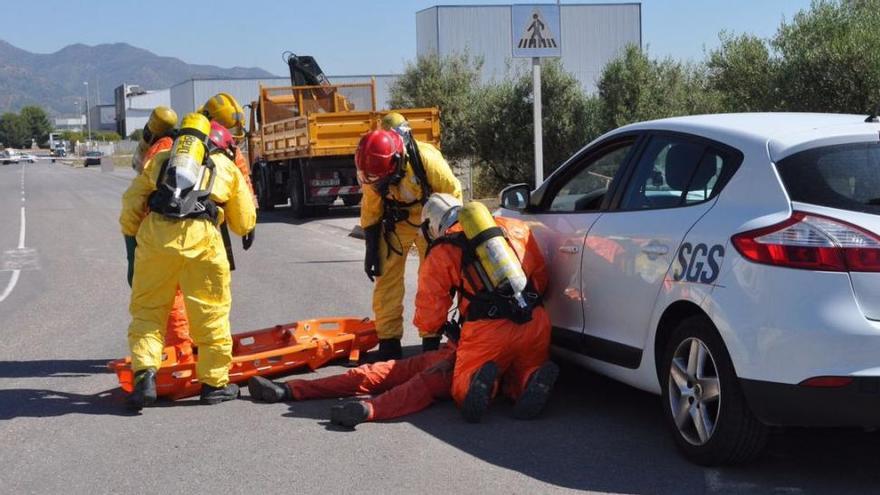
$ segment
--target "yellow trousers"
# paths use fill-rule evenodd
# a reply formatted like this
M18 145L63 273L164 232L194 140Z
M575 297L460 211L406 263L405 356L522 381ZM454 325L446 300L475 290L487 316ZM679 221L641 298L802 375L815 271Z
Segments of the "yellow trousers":
M377 335L381 339L400 339L403 334L403 301L405 290L405 274L406 260L411 248L415 244L421 262L425 255L427 244L418 227L414 227L405 222L401 222L396 225L395 233L388 236L383 232L383 237L380 243L380 263L382 275L376 279L373 295L373 308L376 324ZM390 240L394 249L404 254L400 255L389 249L386 237Z
M232 358L232 343L229 321L231 303L229 266L219 230L209 220L171 220L151 212L138 229L130 310L132 320L128 330L128 337L132 358L132 369L136 372L150 367L158 369L161 363L165 331L169 313L172 307L178 285L183 293L193 341L198 348L197 375L200 382L217 388L228 384L228 371Z

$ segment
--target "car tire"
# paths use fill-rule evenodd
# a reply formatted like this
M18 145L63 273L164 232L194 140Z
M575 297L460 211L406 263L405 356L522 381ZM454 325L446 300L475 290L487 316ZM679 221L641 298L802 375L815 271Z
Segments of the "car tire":
M676 327L667 343L661 364L661 396L666 419L676 444L685 457L697 464L705 466L742 464L755 460L762 453L767 441L769 428L756 417L749 408L724 343L711 321L704 315L688 317Z

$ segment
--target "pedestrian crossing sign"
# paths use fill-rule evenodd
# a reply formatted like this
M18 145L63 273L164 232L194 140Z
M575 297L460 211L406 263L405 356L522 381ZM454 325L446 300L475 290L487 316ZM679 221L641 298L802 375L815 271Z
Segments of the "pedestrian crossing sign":
M561 57L560 18L559 6L552 4L536 4L534 5L512 5L511 10L513 57Z

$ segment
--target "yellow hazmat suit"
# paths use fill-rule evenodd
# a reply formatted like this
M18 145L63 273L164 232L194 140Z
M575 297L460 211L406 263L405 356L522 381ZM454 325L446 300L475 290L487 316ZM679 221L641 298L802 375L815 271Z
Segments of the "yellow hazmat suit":
M417 247L420 259L424 259L427 243L420 233L422 190L408 160L404 177L397 185L391 185L386 197L382 198L373 186L364 186L360 222L363 229L382 222L385 198L403 204L415 203L405 208L408 212L406 219L396 223L394 232L382 232L383 239L380 243L380 259L381 275L376 279L372 301L378 337L382 339L401 339L403 332L403 312L404 280L406 257L414 243ZM427 143L417 142L421 159L429 183L434 193L448 193L460 199L462 195L460 183L438 149ZM422 333L422 337L430 336Z
M147 203L150 195L155 190L162 163L168 158L170 152L161 152L146 162L143 173L135 178L124 195L120 222L124 236L136 236L137 241L130 309L132 320L128 332L133 372L160 366L166 324L178 285L183 292L193 340L198 349L197 376L202 383L215 387L225 387L228 383L228 370L232 357L232 346L229 317L231 303L229 266L219 228L207 219L172 219L155 212L148 213ZM256 226L256 214L251 193L243 176L234 163L220 153L212 156L216 169L216 176L210 197L219 207L218 224L225 220L235 235L244 236Z

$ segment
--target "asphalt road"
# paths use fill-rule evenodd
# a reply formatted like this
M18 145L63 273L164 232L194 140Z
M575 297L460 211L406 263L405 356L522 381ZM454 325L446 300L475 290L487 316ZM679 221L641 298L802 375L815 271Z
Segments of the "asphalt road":
M752 466L710 470L689 464L677 454L663 424L657 398L583 371L566 368L545 417L530 423L511 420L509 404L497 404L482 425L464 424L451 403L441 403L422 413L398 421L360 425L354 432L336 429L325 421L332 401L266 405L244 399L208 408L190 400L162 404L135 416L124 411L114 377L104 369L107 361L125 355L128 295L123 244L117 225L120 197L131 175L130 171L100 172L99 168L81 169L45 162L0 167L0 299L18 269L18 281L0 305L0 493L548 493L575 490L634 493L865 493L879 490L878 434L835 430L792 430L774 435L766 457ZM262 216L254 247L245 254L235 240L238 269L234 272L232 324L239 331L320 316L369 316L370 284L361 271L362 244L346 234L357 221L352 211L305 222L291 221L283 209ZM410 308L416 265L411 263L407 281ZM411 327L405 341L412 353L418 341ZM24 247L20 247L22 205L26 220ZM318 372L323 375L344 370L334 365Z

